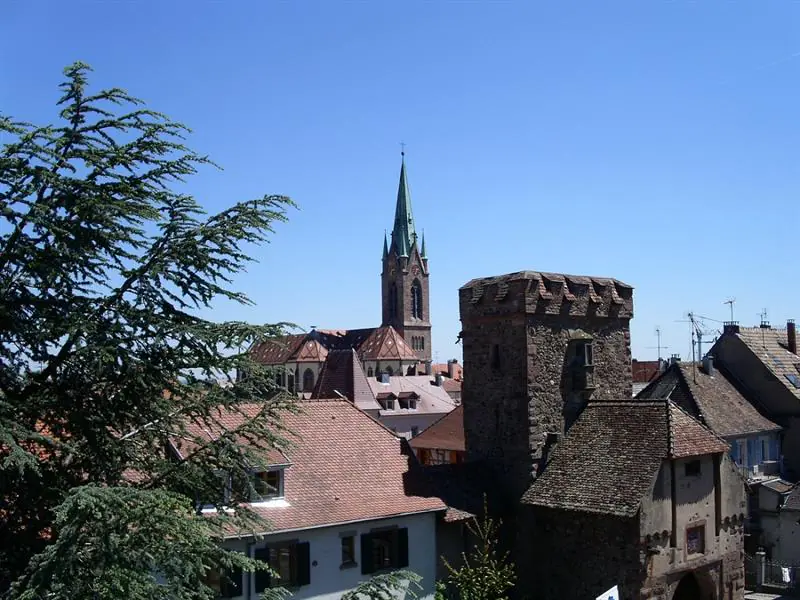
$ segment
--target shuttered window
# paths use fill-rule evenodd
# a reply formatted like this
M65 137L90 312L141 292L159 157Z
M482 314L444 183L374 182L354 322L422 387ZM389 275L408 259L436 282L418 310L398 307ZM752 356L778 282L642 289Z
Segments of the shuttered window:
M310 583L310 544L306 542L291 542L287 543L270 545L255 551L255 558L267 564L278 577L272 577L268 571L257 571L255 575L255 592L260 593L269 588L273 587L296 588Z
M408 532L407 528L396 528L396 529L372 531L361 536L361 562L363 574L370 574L385 570L406 568L409 563Z

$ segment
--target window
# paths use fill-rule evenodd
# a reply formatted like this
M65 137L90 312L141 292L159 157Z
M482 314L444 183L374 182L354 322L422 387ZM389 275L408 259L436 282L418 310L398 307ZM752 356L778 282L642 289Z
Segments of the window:
M766 461L770 460L769 457L769 453L768 442L766 438L760 438L761 452L761 460Z
M800 379L797 375L793 374L786 374L785 376L794 387L800 389Z
M389 318L395 318L397 315L397 309L398 299L397 288L396 284L393 282L389 284L388 295L388 310Z
M294 392L295 390L295 379L294 374L291 370L288 374L287 380L287 387L289 392Z
M369 574L386 569L396 569L408 567L408 530L404 528L374 531L361 535L361 561L363 574Z
M693 460L685 463L685 476L697 476L701 475L701 460Z
M269 565L272 570L279 576L274 579L268 571L255 571L255 591L259 594L271 587L283 587L290 588L310 584L310 550L308 542L286 542L255 550L254 557Z
M686 551L687 555L702 554L705 552L705 526L703 525L687 528L686 533Z
M491 352L490 362L492 369L499 370L500 368L500 350L498 344L494 344L492 347Z
M583 341L576 344L575 349L575 361L578 366L588 367L593 365L593 344L589 341Z
M253 492L251 501L256 502L265 501L274 498L283 497L283 469L274 470L258 472L254 474L252 483L253 487Z
M351 534L341 536L341 567L344 568L351 567L356 565L355 554L355 537Z
M282 387L283 386L283 382L282 373L278 372L275 375L275 382L278 387Z
M210 569L205 575L202 583L214 590L219 598L231 598L241 596L243 591L242 580L242 573L241 569L235 569L229 574L223 570L215 569Z
M406 398L399 398L398 401L400 409L413 410L417 409L417 397L408 397Z
M369 377L373 377L374 376L374 372L372 367L369 367L367 372L367 376Z
M417 436L419 433L419 427L415 426L412 426L410 430L411 432L411 436L412 438Z
M413 281L411 288L411 295L412 317L418 319L423 319L423 298L422 287L418 279Z
M394 375L393 374L393 370L391 366L387 366L385 369L386 374L390 376Z
M303 374L303 391L309 392L313 391L314 385L314 372L310 368L306 368Z
M430 453L430 465L438 465L447 464L450 462L449 457L449 452L445 450L433 449Z

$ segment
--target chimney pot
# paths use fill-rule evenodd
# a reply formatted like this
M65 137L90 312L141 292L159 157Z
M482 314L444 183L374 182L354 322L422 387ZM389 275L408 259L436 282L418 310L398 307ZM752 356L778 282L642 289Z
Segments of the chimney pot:
M706 354L706 355L703 359L703 369L707 375L712 376L714 375L714 363L713 358L710 354Z
M444 379L441 373L437 373L435 377L435 385L441 387L443 383L443 379Z
M735 321L724 322L723 334L739 334L740 330L739 322Z
M792 319L787 320L787 344L788 350L794 354L797 354L797 342L795 321Z

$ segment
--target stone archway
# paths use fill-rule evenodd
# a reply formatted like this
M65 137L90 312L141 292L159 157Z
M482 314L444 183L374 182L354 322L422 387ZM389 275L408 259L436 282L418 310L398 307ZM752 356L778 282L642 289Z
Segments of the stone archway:
M700 585L694 573L686 573L680 581L673 596L673 600L704 600Z

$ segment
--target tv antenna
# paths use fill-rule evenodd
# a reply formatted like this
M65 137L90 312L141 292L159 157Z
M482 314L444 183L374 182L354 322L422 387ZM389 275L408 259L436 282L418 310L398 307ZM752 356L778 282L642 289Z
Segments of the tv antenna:
M730 298L723 303L729 305L730 311L731 322L734 322L734 305L737 299L733 298Z
M663 345L661 343L661 338L662 334L661 330L658 325L655 329L655 334L657 338L657 347L647 347L647 349L658 349L658 359L660 362L662 358L661 353L662 349L669 349L669 346Z
M702 316L691 311L686 314L688 321L684 320L680 322L687 322L691 323L692 353L693 378L696 383L696 361L703 358L702 347L703 337L713 335L718 332L706 329L705 320L719 322L714 319ZM697 357L695 354L695 342L697 345Z

